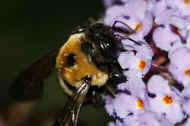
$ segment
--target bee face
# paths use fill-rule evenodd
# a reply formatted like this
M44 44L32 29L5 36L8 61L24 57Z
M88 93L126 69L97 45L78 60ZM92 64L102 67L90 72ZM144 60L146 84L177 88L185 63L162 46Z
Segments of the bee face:
M116 39L112 32L110 27L104 25L99 23L92 25L88 27L82 32L72 34L66 43L62 46L56 59L56 66L61 84L62 87L64 88L66 93L70 95L72 94L72 90L69 88L73 87L77 89L81 84L81 80L86 76L90 75L92 78L90 85L100 87L106 84L113 76L112 66L114 66L114 57L116 56L116 52L117 44L119 44L119 40ZM119 69L119 68L115 68L118 73Z

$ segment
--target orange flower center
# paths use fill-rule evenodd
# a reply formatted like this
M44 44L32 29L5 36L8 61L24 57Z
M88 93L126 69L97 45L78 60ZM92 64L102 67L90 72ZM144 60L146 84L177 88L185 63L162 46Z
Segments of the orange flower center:
M137 106L138 109L142 109L144 106L143 101L140 99L138 99L136 100Z
M190 68L189 68L185 70L184 73L185 75L190 76Z
M173 100L171 96L166 95L166 96L163 97L162 101L167 105L169 105L173 103Z
M189 3L190 5L190 0L184 0L184 4L188 5Z
M139 32L142 26L142 24L138 24L140 23L136 24L135 25L135 31L138 32Z
M140 60L137 66L139 69L143 70L144 69L146 64L145 61L141 60Z

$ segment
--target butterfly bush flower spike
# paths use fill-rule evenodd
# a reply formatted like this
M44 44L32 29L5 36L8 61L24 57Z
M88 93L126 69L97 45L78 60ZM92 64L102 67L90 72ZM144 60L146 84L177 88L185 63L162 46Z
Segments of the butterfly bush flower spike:
M116 85L117 94L114 97L110 96L105 96L105 108L110 117L115 118L107 125L112 126L189 126L190 124L190 44L190 0L104 0L105 6L105 14L103 20L105 24L115 28L120 28L128 32L115 31L114 33L121 41L122 50L119 50L117 59L128 81Z

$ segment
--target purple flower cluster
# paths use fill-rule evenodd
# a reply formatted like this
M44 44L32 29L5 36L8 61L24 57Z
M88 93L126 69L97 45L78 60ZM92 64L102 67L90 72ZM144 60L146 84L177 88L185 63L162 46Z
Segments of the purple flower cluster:
M104 0L106 10L104 18L104 23L112 27L115 21L123 22L117 24L117 27L127 28L122 24L126 24L135 32L131 34L118 33L126 37L131 38L129 39L120 39L125 50L126 51L119 52L118 61L122 68L124 74L127 78L127 82L116 85L118 92L114 98L110 96L105 96L105 109L109 115L115 118L115 120L109 123L109 126L174 126L178 124L185 126L190 126L190 47L190 0ZM129 40L134 39L136 42Z

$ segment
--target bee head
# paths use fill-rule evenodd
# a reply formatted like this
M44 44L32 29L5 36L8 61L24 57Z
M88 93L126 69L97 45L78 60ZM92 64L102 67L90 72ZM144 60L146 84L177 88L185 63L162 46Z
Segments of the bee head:
M59 78L62 82L61 83L63 88L66 89L65 83L70 86L73 87L77 88L81 85L81 80L87 76L91 76L91 86L95 86L100 87L106 84L109 80L114 83L119 80L124 80L126 79L123 77L120 66L117 62L117 49L120 42L115 36L111 27L105 25L101 23L95 23L90 25L84 29L77 30L72 34L68 40L62 47L56 59L56 65L58 72Z
M113 31L112 28L101 23L97 23L93 24L87 28L86 33L88 39L94 42L96 46L100 49L101 53L105 58L109 58L115 56L120 41L117 39L116 38L114 34L113 35Z

